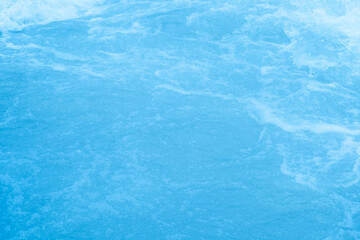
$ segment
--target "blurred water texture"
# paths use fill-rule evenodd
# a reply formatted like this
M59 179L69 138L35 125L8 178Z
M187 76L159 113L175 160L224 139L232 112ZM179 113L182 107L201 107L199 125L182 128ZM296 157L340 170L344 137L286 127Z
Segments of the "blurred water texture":
M360 8L357 1L275 1L269 0L247 1L226 0L222 1L170 0L164 1L28 0L5 0L0 5L0 151L0 239L302 239L360 239L360 140L359 103L360 75Z

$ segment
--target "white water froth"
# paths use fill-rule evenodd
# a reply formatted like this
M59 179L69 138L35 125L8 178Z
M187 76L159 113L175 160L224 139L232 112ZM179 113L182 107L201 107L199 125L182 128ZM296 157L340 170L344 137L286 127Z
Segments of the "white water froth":
M309 7L308 5L305 12L298 12L298 17L310 27L318 27L323 28L343 34L347 38L348 42L347 43L349 47L355 47L360 40L360 31L358 27L360 19L360 9L359 5L351 1L344 1L340 3L343 9L333 8L331 12L327 7L330 3L325 2L325 4L320 1L315 1L313 6ZM303 8L298 5L301 9Z
M276 113L270 108L260 102L253 99L251 103L252 112L256 112L256 114L253 114L253 117L263 123L275 125L284 131L289 132L295 133L296 132L300 132L304 131L319 134L333 133L354 136L360 135L360 129L351 129L345 126L338 125L329 123L308 121L309 120L304 120L292 122L284 118L278 113Z
M17 30L21 30L27 26L41 24L46 24L51 22L72 19L91 14L95 14L101 10L100 6L101 0L44 0L40 1L34 0L5 0L0 2L0 31Z

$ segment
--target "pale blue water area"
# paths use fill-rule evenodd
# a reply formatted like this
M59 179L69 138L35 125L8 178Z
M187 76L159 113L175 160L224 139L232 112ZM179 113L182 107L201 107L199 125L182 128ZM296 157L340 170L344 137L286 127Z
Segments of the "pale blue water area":
M0 239L266 239L283 240L300 239L323 240L360 239L360 4L354 0L277 1L273 0L243 1L228 0L220 1L174 0L135 1L67 0L1 0L0 8Z

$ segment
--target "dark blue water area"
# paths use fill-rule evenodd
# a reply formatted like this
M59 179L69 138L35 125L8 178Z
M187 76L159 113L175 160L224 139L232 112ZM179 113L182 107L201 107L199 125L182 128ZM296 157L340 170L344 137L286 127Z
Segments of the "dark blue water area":
M11 0L0 4L0 126L0 239L323 239L360 239L360 208L359 199L360 163L359 80L358 63L360 35L355 31L359 9L353 2L323 1L304 2L260 1L119 1L53 1Z

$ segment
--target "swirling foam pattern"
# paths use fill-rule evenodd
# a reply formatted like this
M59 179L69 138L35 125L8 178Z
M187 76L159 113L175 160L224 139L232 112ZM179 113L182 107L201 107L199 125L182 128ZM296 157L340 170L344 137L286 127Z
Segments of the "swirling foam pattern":
M359 2L354 0L273 1L269 0L247 1L226 0L222 1L158 0L151 1L69 0L4 0L0 4L0 146L0 239L300 239L325 240L360 239L360 8Z

